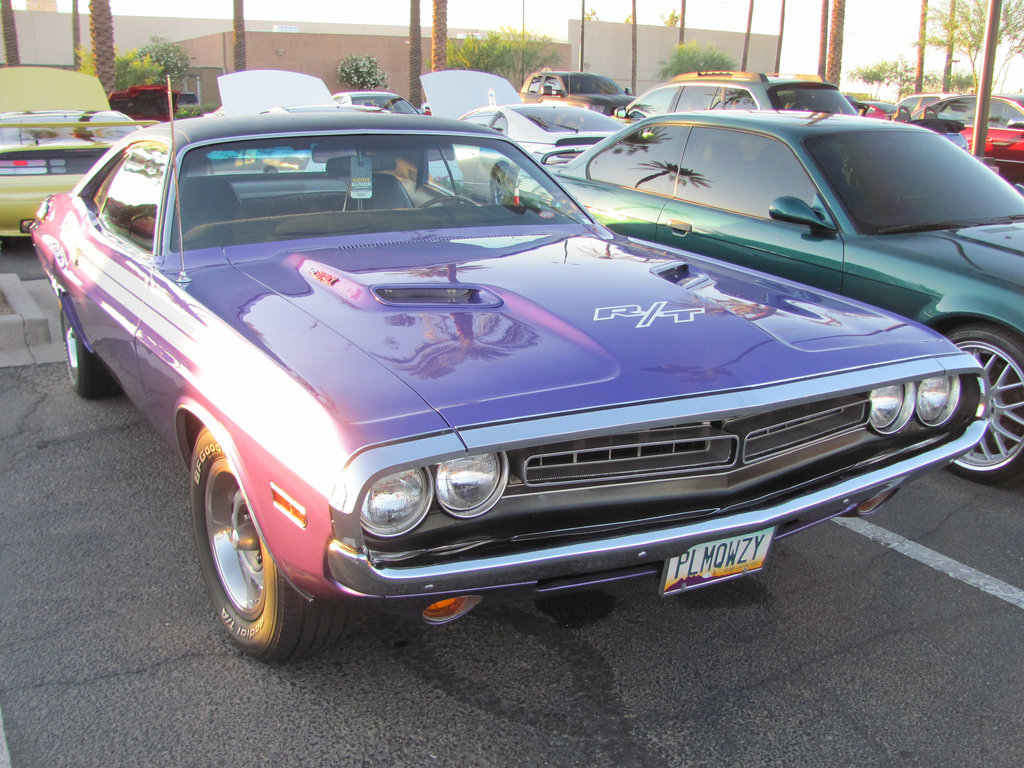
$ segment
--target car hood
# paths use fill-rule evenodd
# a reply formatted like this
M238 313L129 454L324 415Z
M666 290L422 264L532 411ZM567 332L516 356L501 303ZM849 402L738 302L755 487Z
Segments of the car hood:
M234 266L351 342L400 378L453 426L731 390L818 376L825 373L953 350L947 341L912 323L845 300L692 257L614 239L534 233L489 233L474 237L427 234L347 238L343 247L281 250L281 245L228 249ZM299 373L306 377L347 375L325 359L322 371ZM264 339L276 336L274 327L251 329Z

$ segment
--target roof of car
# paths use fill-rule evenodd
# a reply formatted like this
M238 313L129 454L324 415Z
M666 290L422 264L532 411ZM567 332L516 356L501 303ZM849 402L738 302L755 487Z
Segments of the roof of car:
M309 113L281 113L232 117L221 116L193 118L175 121L175 141L180 145L221 139L250 138L267 135L325 133L333 131L372 132L444 132L477 133L494 138L494 132L468 123L434 117L345 110ZM162 123L135 133L133 137L156 136L169 137L170 123Z
M905 124L864 118L856 115L792 111L756 110L708 110L691 112L662 114L634 124L639 127L649 122L655 123L676 120L726 127L744 128L762 131L794 141L812 131L818 133L883 130L921 130Z
M738 71L696 71L677 75L672 78L671 82L727 81L732 82L759 82L772 85L787 83L803 82L834 87L831 83L826 82L818 74L795 74L765 73Z

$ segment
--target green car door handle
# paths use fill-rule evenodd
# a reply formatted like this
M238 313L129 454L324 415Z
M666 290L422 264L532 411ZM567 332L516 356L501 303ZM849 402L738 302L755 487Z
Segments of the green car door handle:
M693 228L691 224L687 222L676 220L669 220L668 226L672 233L681 237L690 233Z

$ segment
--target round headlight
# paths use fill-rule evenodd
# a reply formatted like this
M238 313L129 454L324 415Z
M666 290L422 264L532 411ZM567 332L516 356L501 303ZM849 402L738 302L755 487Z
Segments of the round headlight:
M916 406L917 415L922 424L931 427L939 426L947 421L951 416L959 403L960 391L959 377L933 377L918 382Z
M882 434L890 434L898 431L906 425L913 413L914 402L913 385L909 384L885 386L872 390L870 394L870 409L869 422L876 431Z
M490 453L454 459L440 463L436 470L436 495L441 506L452 515L465 518L478 516L489 510L501 496L507 482L507 461L503 454Z
M410 530L420 523L428 511L431 499L430 478L422 469L409 469L386 476L375 482L368 492L362 506L361 517L364 525L371 533L384 537L397 536Z

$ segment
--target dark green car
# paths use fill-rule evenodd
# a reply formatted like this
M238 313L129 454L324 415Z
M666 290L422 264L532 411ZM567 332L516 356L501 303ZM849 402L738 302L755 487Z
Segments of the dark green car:
M823 288L895 311L937 329L977 357L987 370L991 397L989 426L981 443L955 466L962 475L990 483L1024 473L1024 198L993 171L937 133L910 126L841 115L771 112L703 112L659 116L631 126L556 170L578 198L602 223L621 233L704 254Z

